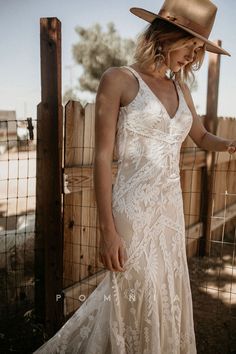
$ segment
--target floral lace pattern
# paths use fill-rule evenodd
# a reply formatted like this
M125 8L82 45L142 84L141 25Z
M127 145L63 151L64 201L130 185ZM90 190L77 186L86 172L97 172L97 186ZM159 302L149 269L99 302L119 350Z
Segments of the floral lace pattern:
M126 272L108 272L103 280L83 304L56 334L51 339L38 349L35 353L127 354L196 354L196 348L192 307L192 301L185 245L185 230L182 195L179 171L180 148L191 127L192 117L179 84L175 82L180 104L175 115L172 119L162 104L136 71L131 67L126 66L138 80L139 86L138 94L130 104L120 109L117 125L116 140L116 149L118 161L118 169L112 195L112 208L115 226L123 241L128 256L125 264Z

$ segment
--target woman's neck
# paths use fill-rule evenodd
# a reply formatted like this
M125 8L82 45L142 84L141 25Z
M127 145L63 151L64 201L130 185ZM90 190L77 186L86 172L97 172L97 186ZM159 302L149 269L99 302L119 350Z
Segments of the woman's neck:
M150 66L149 68L141 69L140 68L139 64L136 62L134 65L138 70L139 71L144 74L149 76L155 79L162 80L168 80L166 73L168 69L166 65L164 64L160 65L159 67L154 70L154 65Z

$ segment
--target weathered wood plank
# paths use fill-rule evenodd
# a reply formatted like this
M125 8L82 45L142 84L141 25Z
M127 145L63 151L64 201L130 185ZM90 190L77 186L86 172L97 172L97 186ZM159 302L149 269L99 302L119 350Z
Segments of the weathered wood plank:
M208 78L207 103L207 107L206 118L204 122L207 130L213 134L216 134L218 121L217 117L218 99L219 78L220 72L220 54L210 53L209 55ZM204 212L206 215L206 220L204 229L205 247L205 254L208 255L210 254L210 246L211 218L210 218L212 211L212 196L214 185L214 172L215 158L216 152L207 151L206 162L206 182L207 188L204 187L204 198L203 202L204 208ZM221 41L217 41L217 45L221 45Z
M63 287L62 281L63 263L63 248L62 215L61 211L62 193L61 173L62 165L62 147L63 115L61 101L61 22L56 18L40 18L40 40L42 97L41 102L38 107L37 118L37 171L36 194L36 209L35 270L36 281L35 282L35 304L37 320L44 323L46 331L49 336L53 335L61 326L63 322L63 303L62 298L56 298L57 294L61 294Z
M80 274L81 270L80 263L80 254L81 234L82 230L81 223L82 193L82 189L78 188L74 193L65 195L64 198L64 273L63 275L64 287L69 286L80 280ZM82 165L83 161L84 128L84 109L79 102L69 101L65 108L65 137L64 160L64 164L65 168L73 168L70 166L78 166ZM76 184L73 174L73 169L72 172L72 188L74 188L73 182Z
M89 179L91 184L91 188L82 188L82 197L81 220L82 227L81 230L81 244L80 249L81 257L81 269L80 278L81 280L87 277L91 269L91 266L94 250L96 246L96 238L94 235L94 231L96 223L95 216L93 215L93 211L95 207L95 203L93 191L93 177L92 179L94 146L95 136L95 129L94 104L87 104L85 108L84 132L83 153L83 165L91 165L90 175L92 176Z

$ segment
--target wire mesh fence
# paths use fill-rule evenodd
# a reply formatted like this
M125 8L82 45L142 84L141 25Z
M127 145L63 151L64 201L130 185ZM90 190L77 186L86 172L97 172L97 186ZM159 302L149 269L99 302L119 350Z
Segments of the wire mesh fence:
M35 211L36 199L35 194L36 172L36 154L35 133L36 122L30 118L21 121L9 120L0 122L0 300L0 353L6 353L10 352L25 353L30 352L35 331L37 333L37 325L33 324L34 298L34 286L35 282L34 271L34 251L35 229Z
M236 278L235 257L236 223L235 210L236 194L235 177L236 167L235 160L231 160L230 156L225 163L220 163L219 154L217 154L216 163L212 178L213 179L211 214L205 222L211 221L211 226L208 243L209 254L189 259L189 269L192 287L195 322L199 353L235 353L236 349L236 332L235 328L236 320L236 291L235 284Z

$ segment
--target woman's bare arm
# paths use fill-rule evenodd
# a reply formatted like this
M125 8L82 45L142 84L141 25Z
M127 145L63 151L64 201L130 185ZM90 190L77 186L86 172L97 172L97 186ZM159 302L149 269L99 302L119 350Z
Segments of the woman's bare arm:
M181 85L187 103L193 117L193 122L189 134L192 139L196 144L200 148L211 151L227 151L230 153L234 153L236 149L234 146L231 150L229 146L231 144L236 146L236 140L231 140L222 138L215 135L207 131L197 114L193 101L189 88L185 85Z
M95 149L94 172L94 177L96 200L98 208L100 226L101 230L114 230L114 224L112 216L111 204L112 188L112 169L111 171L116 127L120 102L120 87L114 83L116 81L114 77L115 76L114 69L108 69L101 78L96 97L95 112Z
M120 100L122 88L121 72L116 68L110 68L104 72L101 78L96 97L95 112L95 148L94 171L94 183L101 235L100 248L100 257L106 267L111 270L124 271L121 267L124 262L124 250L119 236L116 231L113 218L112 209L112 165L114 144L115 142L116 127L120 104Z

